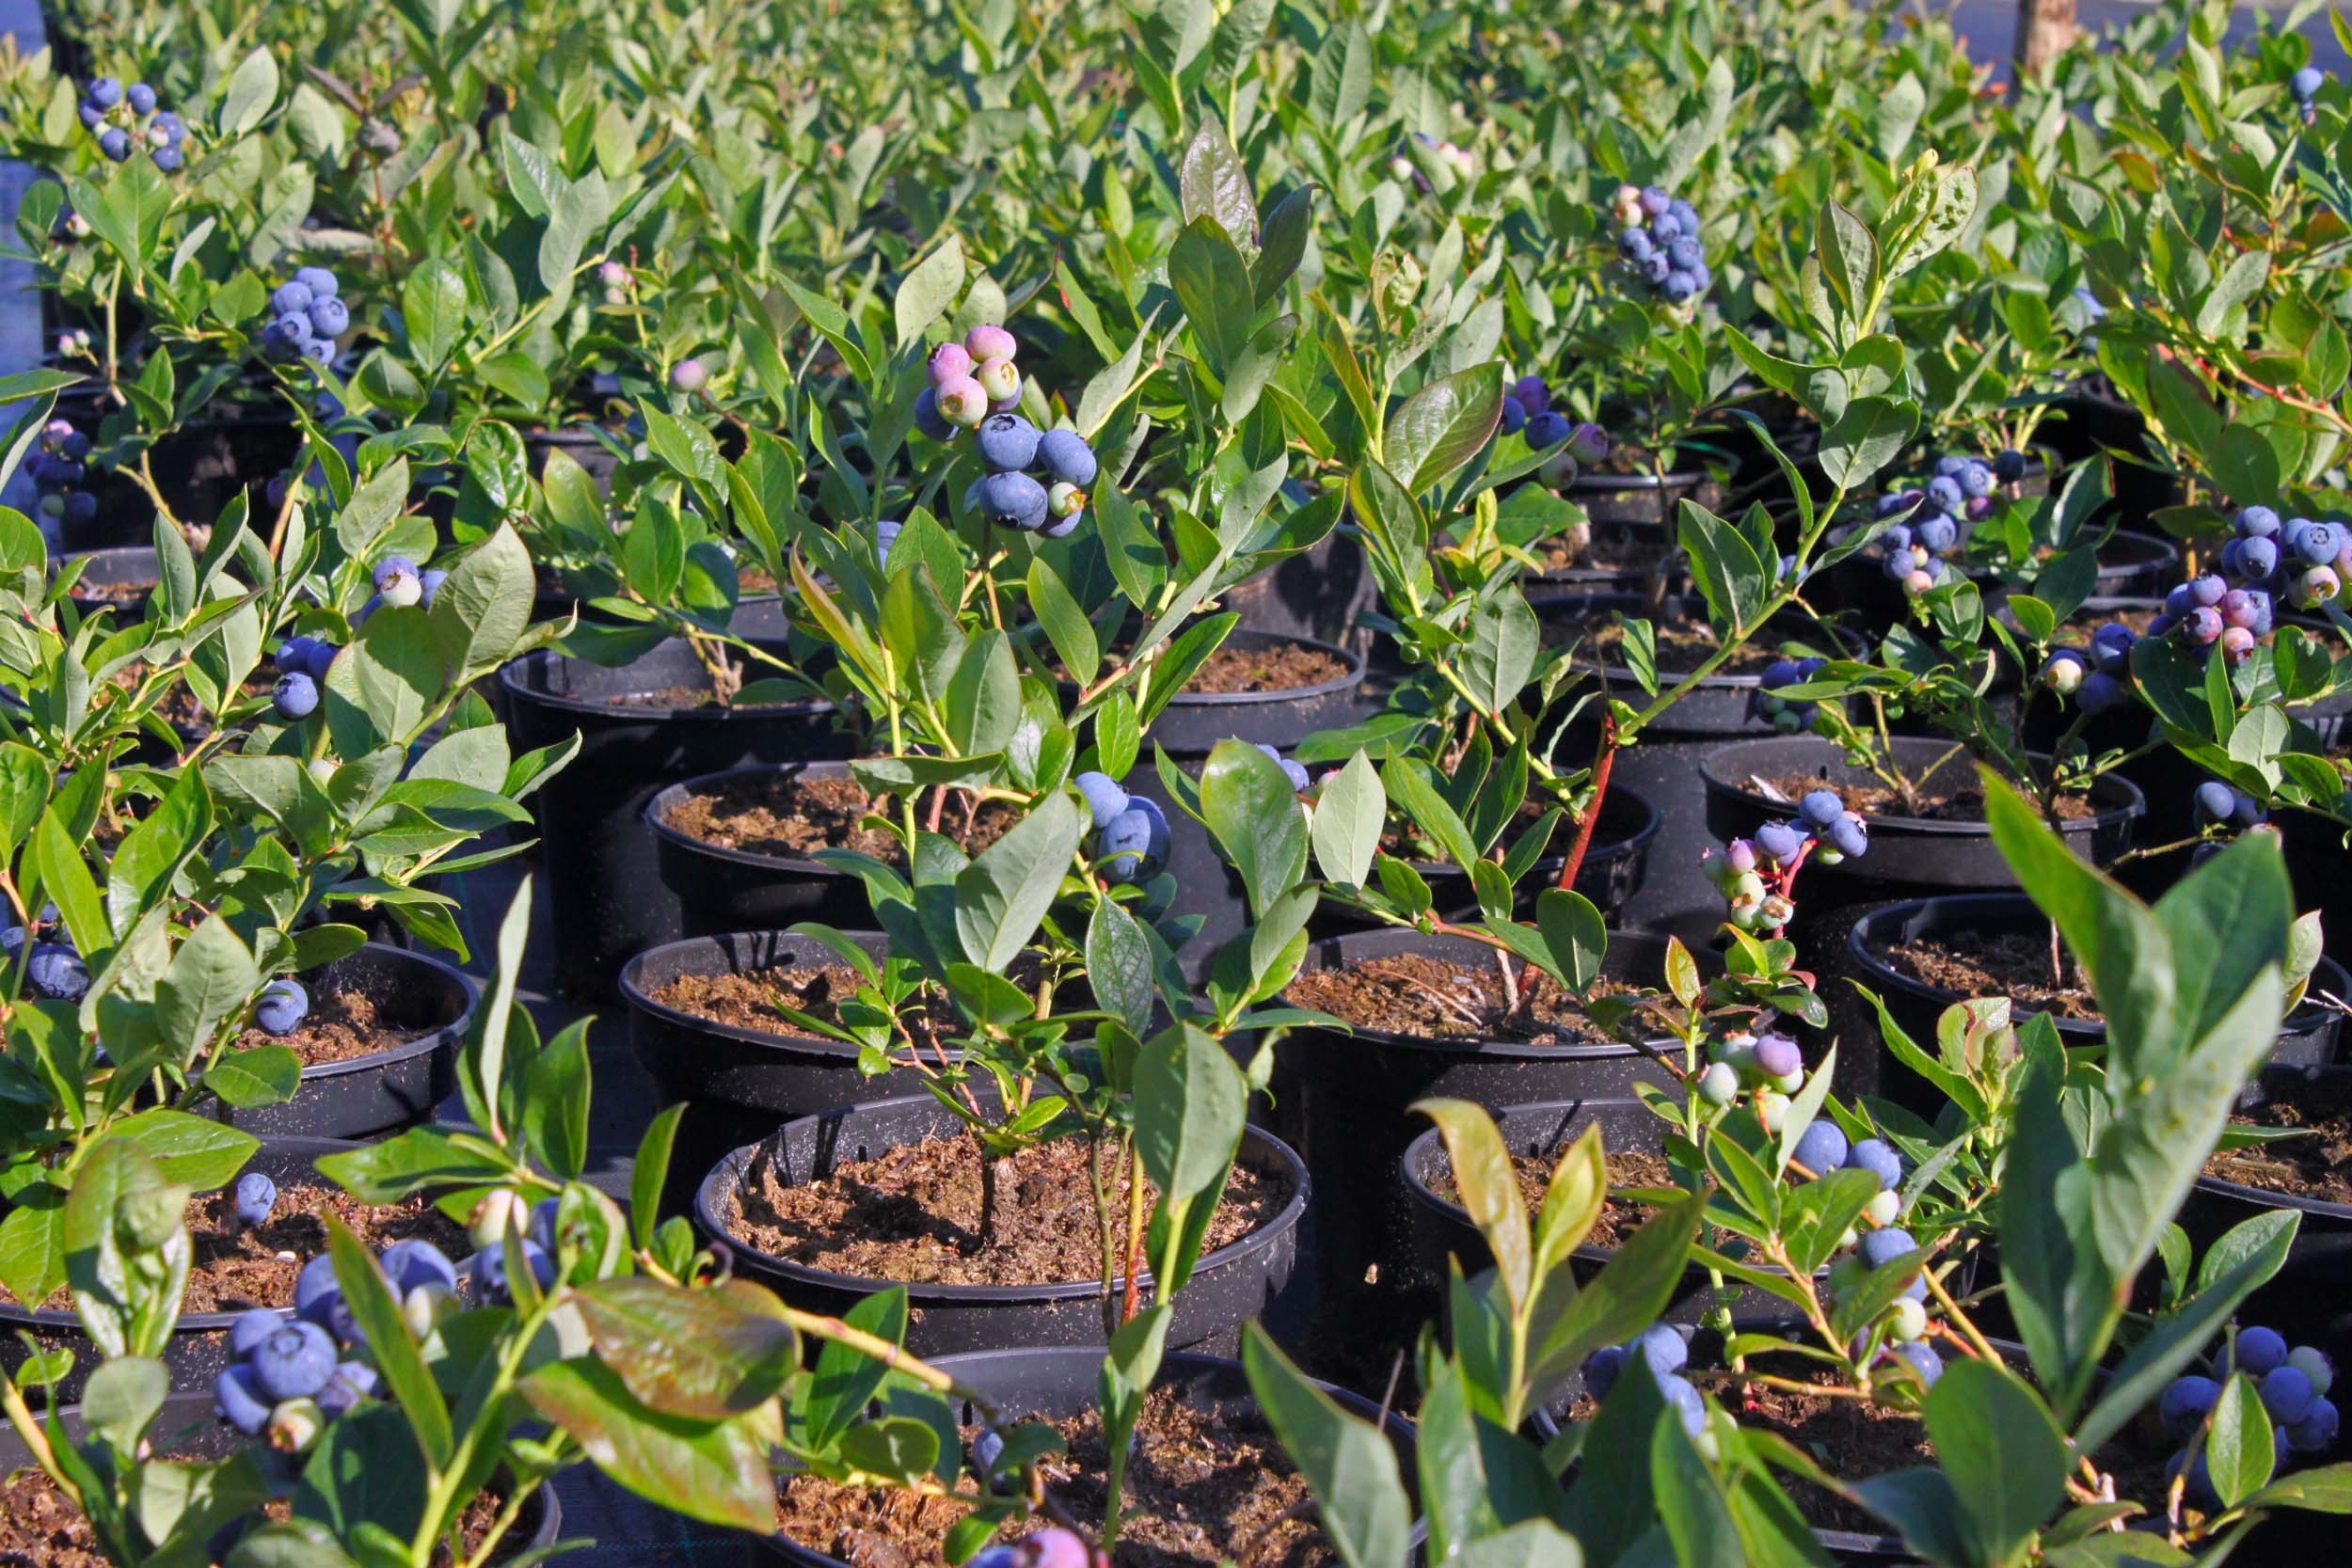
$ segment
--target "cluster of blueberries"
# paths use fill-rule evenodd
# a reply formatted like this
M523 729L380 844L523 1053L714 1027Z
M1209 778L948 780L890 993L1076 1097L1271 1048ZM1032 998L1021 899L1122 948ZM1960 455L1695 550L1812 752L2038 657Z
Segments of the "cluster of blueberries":
M918 428L935 440L950 441L960 430L971 430L985 473L967 490L966 504L992 524L1057 539L1074 531L1098 471L1097 456L1083 437L1068 427L1041 432L1018 412L1021 386L1014 337L1000 325L975 325L961 341L949 341L934 350L928 363L929 385L918 396L914 413Z
M304 266L270 294L271 318L262 331L262 351L279 363L308 359L323 366L333 362L337 338L350 326L349 309L340 298L340 282L330 270L317 266Z
M2233 536L2219 553L2220 575L2245 593L2263 593L2265 612L2271 595L2282 593L2296 609L2312 610L2339 596L2352 573L2352 529L2341 523L2293 517L2283 519L2270 507L2256 505L2242 509L2233 521ZM2266 613L2262 630L2268 630Z
M1862 1212L1870 1228L1847 1231L1839 1243L1845 1252L1830 1268L1831 1290L1851 1288L1867 1274L1920 1249L1915 1238L1895 1223L1900 1212L1901 1157L1894 1148L1878 1137L1851 1142L1842 1128L1830 1118L1817 1118L1806 1125L1792 1152L1792 1164L1815 1180L1841 1168L1867 1171L1880 1186ZM1945 1370L1941 1355L1925 1340L1927 1286L1923 1272L1911 1278L1883 1318L1889 1353L1905 1362L1923 1384L1931 1386Z
M1614 196L1612 212L1620 228L1618 248L1627 269L1672 305L1684 305L1704 292L1712 280L1703 255L1700 219L1690 203L1657 186L1643 188L1621 184Z
M1792 820L1773 819L1761 825L1752 839L1735 839L1719 851L1711 847L1702 852L1701 866L1724 895L1730 922L1742 930L1783 927L1794 917L1794 907L1787 890L1795 870L1809 855L1820 864L1832 865L1867 854L1867 824L1859 814L1847 810L1836 791L1819 789L1807 792L1798 803L1798 816ZM1776 890L1767 886L1765 874L1773 874L1782 885Z
M1791 700L1775 694L1785 689L1804 683L1827 666L1827 659L1809 657L1796 659L1778 659L1765 669L1749 697L1749 714L1771 724L1778 733L1794 734L1810 727L1817 705L1810 702Z
M1503 436L1522 435L1530 450L1551 451L1538 473L1546 483L1562 489L1574 483L1583 466L1597 464L1609 454L1612 443L1607 431L1591 421L1574 422L1551 407L1551 391L1544 378L1532 372L1506 387L1502 403L1500 430Z
M2126 624L2111 621L2096 628L2087 648L2062 647L2050 652L2039 675L2042 685L2060 698L2074 698L2087 713L2095 714L2114 705L2127 694L2132 651L2138 638Z
M82 487L87 476L87 461L92 446L90 438L63 420L54 419L45 423L39 438L40 456L29 466L39 493L38 509L44 517L68 524L87 525L96 519L97 497Z
M1994 509L1999 485L2021 480L2026 464L2022 452L2006 449L1989 462L1977 457L1947 453L1937 457L1926 484L1883 494L1874 505L1875 517L1894 520L1872 543L1885 575L1915 596L1929 592L1947 576L1946 561L1963 543L1963 523L1980 520Z
M2264 827L2269 820L2266 810L2259 800L2219 780L2207 780L2194 792L2193 817L2198 828L2215 827L2234 833ZM2192 863L2199 863L2220 850L2220 843L2209 841L2199 844L2193 852Z
M2233 1342L2216 1357L2213 1377L2189 1373L2169 1384L2159 1401L2158 1417L2169 1437L2186 1443L2205 1423L2217 1404L2224 1380L2239 1370L2255 1381L2261 1402L2272 1424L2274 1467L2323 1453L2334 1445L2340 1433L2340 1411L2327 1397L2333 1386L2332 1360L2316 1346L2290 1346L2284 1337L2268 1327L2253 1326L2238 1329ZM2186 1470L2185 1492L2204 1508L2219 1506L2201 1445L2193 1463L2185 1448L2167 1463L2168 1481Z
M1094 824L1088 845L1097 867L1109 876L1139 886L1166 867L1171 842L1170 828L1159 805L1148 799L1128 794L1115 780L1098 770L1079 773L1073 782L1087 804Z
M47 905L35 916L32 949L25 961L24 980L30 993L34 998L77 1004L87 992L91 980L86 964L70 939L57 927L58 914L54 905ZM27 927L15 925L5 905L0 905L0 919L11 922L0 929L0 961L15 962L28 936ZM52 940L42 940L38 932L45 925L54 932Z
M1682 1373L1688 1363L1689 1348L1684 1330L1663 1323L1652 1324L1621 1345L1603 1347L1587 1357L1581 1369L1587 1392L1596 1400L1605 1400L1630 1358L1638 1356L1647 1367L1664 1402L1677 1412L1687 1434L1695 1439L1705 1429L1706 1410L1698 1391Z
M1785 1034L1769 1031L1761 1035L1740 1033L1729 1036L1712 1052L1712 1059L1694 1082L1694 1091L1703 1103L1719 1108L1730 1104L1743 1088L1753 1088L1758 1097L1758 1110L1768 1126L1776 1125L1787 1110L1788 1097L1803 1085L1804 1071L1802 1054L1795 1039Z
M1054 1525L1035 1532L1019 1542L989 1547L971 1559L966 1568L1091 1568L1093 1560L1086 1542L1074 1532Z
M126 87L111 77L98 77L88 83L79 104L79 116L85 127L96 139L101 151L109 161L119 164L127 161L139 141L147 144L154 166L168 174L184 167L185 126L175 112L158 109L155 89L144 83L135 83Z
M278 715L289 721L298 721L316 710L320 687L341 648L323 639L298 636L287 639L277 651L276 663L280 673L273 689L273 704ZM373 594L350 618L355 626L362 624L379 609L430 605L448 574L439 569L421 569L405 557L391 557L379 563L373 572Z

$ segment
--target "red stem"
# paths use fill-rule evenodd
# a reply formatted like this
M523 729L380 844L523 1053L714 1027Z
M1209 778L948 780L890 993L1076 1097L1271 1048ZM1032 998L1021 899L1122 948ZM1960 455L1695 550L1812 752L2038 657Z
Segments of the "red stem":
M1616 744L1616 727L1613 716L1603 715L1601 735L1594 766L1594 793L1555 886L1564 890L1571 888L1581 867L1608 787Z
M1797 853L1780 873L1776 892L1778 895L1786 899L1792 899L1793 883L1798 871L1818 842L1818 838L1808 837L1801 846ZM1785 927L1776 926L1772 932L1772 939L1778 939L1784 934Z

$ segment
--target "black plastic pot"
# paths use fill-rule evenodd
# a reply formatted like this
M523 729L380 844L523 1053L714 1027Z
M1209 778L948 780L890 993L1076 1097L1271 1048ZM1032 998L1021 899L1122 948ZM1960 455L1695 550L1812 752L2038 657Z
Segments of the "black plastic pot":
M1985 824L1876 815L1868 817L1868 853L1832 866L1809 862L1799 876L1797 898L1802 911L1810 896L1819 910L1826 898L1839 905L1958 891L2006 889L2017 887L2015 875L1999 853ZM1866 770L1850 766L1838 747L1814 736L1737 741L1717 748L1701 764L1708 832L1719 840L1750 836L1768 820L1795 818L1796 801L1772 802L1755 791L1748 780L1804 774L1836 792L1878 782ZM2126 849L2144 804L2139 790L2125 780L2107 774L2090 792L2095 815L2059 825L2060 836L2076 854L2095 863L2106 863ZM1899 736L1891 742L1895 763L1916 781L1948 753L1952 757L1929 778L1939 784L1954 770L1964 780L1975 763L1947 739Z
M28 1332L39 1350L67 1349L73 1353L74 1366L57 1387L65 1402L78 1402L101 1356L73 1310L28 1310L13 1302L0 1301L0 1372L12 1376L26 1359L26 1346L20 1334ZM173 1390L207 1390L230 1360L229 1333L241 1311L182 1312L163 1356ZM281 1186L312 1174L318 1158L361 1147L349 1141L287 1136L266 1141L244 1169L266 1173Z
M653 841L660 880L680 905L682 929L687 936L712 936L739 931L780 930L802 922L817 922L836 927L871 926L870 904L863 881L818 861L714 845L671 826L668 816L688 799L744 779L836 779L848 776L847 762L810 761L729 769L691 779L662 789L647 804L643 817Z
M835 724L836 711L830 703L809 702L744 708L616 705L613 698L700 682L703 668L687 643L672 640L624 669L608 669L543 649L503 668L500 677L517 752L580 736L580 752L532 797L548 876L558 987L570 996L593 1000L612 997L620 965L639 951L683 935L678 899L663 885L643 811L655 793L671 782L733 767L850 754L853 737Z
M1434 1312L1437 1304L1410 1273L1412 1251L1403 1196L1395 1180L1397 1162L1425 1123L1407 1109L1418 1100L1440 1097L1469 1100L1491 1110L1539 1101L1624 1097L1635 1083L1666 1084L1669 1075L1648 1055L1629 1044L1554 1045L1511 1040L1479 1042L1302 1026L1288 1030L1278 1043L1273 1095L1279 1125L1295 1136L1316 1192L1335 1196L1316 1208L1310 1224L1318 1311L1329 1323L1333 1352L1380 1361ZM1310 971L1406 952L1486 966L1493 961L1493 948L1469 940L1391 929L1330 937L1311 945L1305 963ZM1655 985L1662 972L1665 938L1613 930L1602 971L1611 977ZM1694 954L1704 972L1714 968L1711 954ZM1352 1358L1344 1370L1361 1374L1363 1367Z
M549 451L559 451L583 469L594 483L599 496L610 498L612 478L622 459L602 437L597 428L586 425L568 425L558 428L527 431L522 437L530 470L534 478L543 476Z
M416 1037L389 1050L305 1068L294 1099L282 1104L232 1110L215 1100L206 1102L213 1117L265 1138L370 1139L429 1118L455 1088L454 1062L480 995L475 979L423 953L371 942L357 952L298 977L315 998L336 990L357 990L369 997L389 1027Z
M707 1235L732 1247L737 1273L761 1280L806 1308L838 1314L898 1282L852 1276L797 1264L755 1251L728 1230L724 1200L759 1159L772 1162L780 1180L794 1185L824 1178L837 1163L874 1157L890 1148L963 1131L965 1124L932 1094L863 1103L788 1122L765 1142L736 1148L711 1170L695 1196L694 1217ZM1245 1130L1236 1162L1291 1183L1291 1198L1272 1220L1240 1240L1201 1257L1191 1279L1178 1294L1168 1343L1172 1347L1233 1345L1240 1323L1259 1314L1290 1278L1311 1180L1299 1158L1281 1141L1254 1127ZM1103 1340L1102 1282L1087 1281L1019 1286L910 1284L907 1348L920 1355L1021 1346L1093 1344Z
M1659 841L1663 816L1645 795L1613 782L1573 886L1595 905L1607 922L1616 924L1625 906L1645 886L1653 846ZM1480 909L1469 877L1450 862L1407 862L1429 886L1436 913L1448 921L1476 919ZM1555 884L1576 829L1565 820L1556 826L1550 847L1560 851L1541 858L1515 891L1515 911L1521 919L1532 919L1540 893ZM1309 930L1317 937L1390 928L1336 902L1325 901L1310 918Z
M2267 1191L2210 1176L2201 1177L2177 1217L2200 1256L2221 1233L2251 1217L2286 1209L2300 1215L2297 1231L2279 1274L2249 1296L2236 1315L2238 1323L2273 1326L2294 1342L2317 1344L2341 1365L2352 1353L2352 1205ZM2248 1106L2282 1101L2317 1101L2332 1107L2352 1100L2352 1065L2274 1066L2264 1068L2240 1101Z
M930 1358L931 1363L1015 1419L1057 1419L1080 1415L1098 1407L1104 1351L1098 1346L1042 1346L948 1354ZM1244 1370L1238 1362L1203 1354L1171 1354L1164 1356L1154 1388L1182 1387L1185 1405L1255 1427L1261 1423ZM1409 1492L1418 1497L1412 1423L1345 1389L1326 1385L1322 1390L1354 1417L1379 1423L1397 1456L1399 1470ZM748 1561L755 1566L783 1562L797 1568L852 1568L844 1560L778 1536L753 1537ZM1416 1521L1412 1532L1416 1562L1424 1527ZM972 1425L977 1416L968 1409L959 1412L960 1424Z
M1678 502L1687 499L1712 511L1721 503L1722 486L1704 469L1693 467L1670 471L1661 475L1581 472L1564 493L1569 500L1581 507L1597 532L1602 527L1623 524L1646 524L1673 533L1678 525Z
M2282 849L2298 910L2316 910L2320 914L2325 949L2333 959L2352 969L2352 876L2346 876L2345 824L2302 810L2286 810L2273 819L2281 832Z
M1851 977L1880 996L1895 1022L1924 1051L1936 1054L1937 1021L1946 1010L1965 998L1961 992L1926 984L1897 968L1882 956L1889 947L1952 930L1990 936L2021 931L2040 938L2049 932L2049 920L2023 892L1945 895L1899 903L1868 911L1855 920L1845 945L1844 961ZM2324 958L2311 983L2312 998L2283 1021L2270 1062L2275 1066L2303 1068L2335 1061L2341 1015L2314 999L2321 992L2343 996L2352 990L2352 975ZM1880 1093L1932 1123L1944 1103L1942 1095L1908 1068L1887 1054L1880 1059ZM1839 1037L1851 1042L1876 1041L1875 1013L1858 999L1832 1003L1840 1015ZM2105 1022L2053 1017L2058 1036L2068 1046L2088 1047L2105 1042ZM2012 1015L2024 1017L2034 1010L2013 1003ZM1833 987L1825 994L1850 993L1851 988Z
M1363 657L1343 648L1312 638L1235 627L1219 645L1223 648L1244 649L1297 644L1320 649L1346 664L1346 673L1335 678L1294 689L1232 693L1177 692L1152 724L1146 737L1146 757L1154 742L1177 759L1204 759L1216 744L1229 738L1275 747L1287 754L1308 734L1351 721L1364 671ZM1065 683L1065 695L1075 690Z
M1241 614L1240 630L1342 646L1360 654L1369 634L1356 625L1358 614L1377 608L1378 599L1359 537L1352 530L1337 529L1315 546L1238 583L1221 594L1223 608Z
M1704 795L1694 777L1705 757L1730 738L1773 736L1772 724L1754 713L1757 673L1720 673L1702 680L1613 761L1611 796L1626 788L1642 796L1661 818L1643 877L1612 917L1612 923L1638 929L1670 932L1693 946L1712 941L1724 917L1723 895L1701 869L1699 856L1709 843ZM1704 619L1704 602L1691 596L1670 597L1653 609L1632 595L1559 595L1531 600L1539 618L1572 618L1608 610L1657 618ZM1589 705L1572 723L1563 754L1580 767L1596 755L1599 738L1597 705ZM1767 629L1766 635L1830 653L1838 645L1819 625L1800 615ZM1677 686L1690 672L1660 671L1661 690ZM1597 678L1601 667L1581 661L1576 667Z
M673 1189L664 1212L690 1205L702 1174L728 1151L763 1136L780 1123L922 1091L922 1075L910 1069L895 1069L876 1078L859 1070L857 1051L837 1041L740 1028L680 1011L657 1001L656 994L680 976L737 974L771 968L840 961L821 942L776 930L692 938L658 946L629 960L621 973L620 990L629 1009L629 1037L634 1055L656 1084L661 1104L686 1103L670 1170ZM880 958L889 943L880 933L850 933L865 950Z
M109 548L72 552L59 559L60 569L78 562L84 563L70 598L78 610L86 616L102 609L114 610L119 625L143 619L148 599L160 579L156 555L153 546L125 546ZM115 589L116 593L92 593L92 589Z

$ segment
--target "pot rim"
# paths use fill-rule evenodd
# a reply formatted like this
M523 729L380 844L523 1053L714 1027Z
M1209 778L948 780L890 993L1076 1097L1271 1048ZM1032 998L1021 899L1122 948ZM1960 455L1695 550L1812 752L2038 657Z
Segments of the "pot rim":
M413 1039L382 1050L337 1061L307 1066L301 1070L300 1081L305 1083L354 1074L423 1055L442 1047L467 1027L481 1001L481 984L472 976L434 956L370 940L358 952L395 962L413 962L457 983L465 999L457 1017Z
M2258 1207L2291 1210L2300 1213L2339 1220L2352 1220L2352 1204L2270 1191L2200 1173L2195 1184L2197 1190ZM2337 1080L2352 1082L2352 1063L2339 1062L2296 1068L2291 1070L2310 1081Z
M690 852L736 864L791 873L796 876L846 877L850 874L810 857L782 856L715 845L669 825L665 813L689 796L739 777L777 775L787 769L819 770L818 777L850 777L848 759L811 759L801 761L747 765L697 775L662 787L648 801L640 816L656 838Z
M903 1281L839 1273L788 1261L763 1252L736 1236L714 1213L710 1197L721 1180L737 1180L759 1142L739 1147L721 1157L697 1185L692 1207L694 1222L706 1234L794 1282L866 1296L895 1286L905 1289L911 1307L1057 1305L1079 1299L1092 1300L1127 1283L1123 1274L1114 1278L1017 1285L977 1285ZM1227 1245L1201 1254L1195 1264L1196 1278L1202 1270L1243 1260L1274 1246L1285 1233L1295 1233L1307 1209L1310 1177L1302 1159L1286 1142L1262 1128L1246 1124L1236 1158L1255 1141L1292 1180L1292 1191L1283 1207L1263 1224ZM948 1114L935 1096L929 1093L856 1103L838 1110L784 1121L773 1137L798 1125L909 1108L926 1108ZM1147 1268L1136 1275L1139 1288L1152 1284Z
M503 664L497 673L501 687L510 701L529 703L558 711L619 719L630 722L656 723L672 721L700 723L743 722L789 718L816 719L841 711L831 700L814 699L738 708L718 705L683 708L651 706L616 707L608 702L547 691L529 685L522 678L525 669L544 669L560 660L594 668L603 668L551 648L538 648Z
M1321 651L1342 661L1347 667L1344 673L1307 686L1267 691L1212 693L1179 690L1168 699L1168 707L1222 705L1248 706L1316 698L1355 689L1361 685L1369 668L1365 656L1337 644L1308 637L1236 625L1218 647L1232 646L1235 637L1253 637ZM1080 683L1059 678L1057 688L1064 695L1081 690Z
M1723 776L1717 760L1740 749L1803 743L1817 745L1823 756L1843 755L1828 741L1806 736L1772 736L1725 741L1700 759L1699 773L1708 795L1731 796L1782 818L1794 818L1798 814L1796 803L1773 801ZM2064 822L2059 829L2061 836L2088 835L2135 820L2145 812L2145 797L2137 785L2111 771L2094 782L2091 794L2122 795L2122 800L2090 816ZM1873 828L1883 826L1914 836L1973 840L1990 837L1991 828L1987 822L1960 822L1866 813L1863 819ZM1939 736L1895 736L1893 745L1934 746L1964 754L1964 749ZM2046 753L2028 752L2031 761L2048 761Z
M1612 801L1622 798L1641 807L1642 824L1627 836L1604 843L1599 838L1600 823L1595 822L1595 842L1588 847L1585 865L1621 857L1644 848L1662 831L1663 811L1642 793L1625 784L1613 786L1601 803L1604 812ZM1403 861L1426 880L1433 876L1451 879L1468 875L1451 861ZM1565 866L1567 854L1548 854L1532 864L1531 872Z
M624 1004L665 1023L746 1044L854 1058L858 1048L819 1037L757 1031L680 1011L660 1002L641 984L642 966L656 956L709 944L714 947L743 937L821 943L788 930L730 932L723 935L683 938L658 944L631 957L622 967L618 983ZM840 934L865 946L867 938L887 955L887 933L863 929L842 929ZM948 1051L950 1059L960 1059L961 1052ZM723 973L739 974L741 970L728 969Z

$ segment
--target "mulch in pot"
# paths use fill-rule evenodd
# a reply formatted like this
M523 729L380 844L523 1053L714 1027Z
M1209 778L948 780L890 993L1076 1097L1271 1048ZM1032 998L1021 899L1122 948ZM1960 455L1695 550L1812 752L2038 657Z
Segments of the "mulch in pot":
M192 1241L191 1265L182 1308L183 1313L231 1312L256 1307L284 1308L293 1307L296 1277L305 1263L327 1250L326 1214L334 1216L373 1252L412 1236L432 1242L453 1260L461 1260L473 1250L465 1230L419 1196L389 1206L366 1206L324 1178L281 1181L272 1214L260 1227L248 1228L235 1219L233 1187L190 1197L183 1212ZM72 1310L71 1291L62 1289L42 1306L51 1310Z
M1074 1135L1050 1139L1016 1152L996 1182L996 1213L985 1212L983 1149L975 1135L960 1132L902 1145L868 1159L836 1164L821 1180L795 1184L784 1180L762 1148L738 1184L720 1196L718 1217L733 1237L786 1262L862 1278L940 1285L1023 1286L1092 1281L1102 1278L1102 1245L1087 1141ZM1274 1219L1292 1196L1289 1180L1236 1164L1208 1227L1203 1254L1232 1243ZM1107 1148L1104 1164L1115 1224L1123 1225L1129 1183L1110 1168Z
M840 1007L866 983L863 976L844 964L781 966L734 973L680 975L651 994L654 1001L675 1011L731 1027L789 1037L804 1037L808 1030L787 1016L787 1007L827 1023L841 1026ZM901 1006L898 1017L910 1029L918 1047L934 1048L954 1028L951 1015L935 1016L919 1006Z
M1180 690L1184 695L1213 696L1299 690L1349 676L1354 666L1331 651L1307 643L1268 638L1255 639L1250 646L1221 645L1206 657ZM1057 659L1050 666L1061 680L1073 678Z
M296 1029L277 1037L249 1026L231 1044L236 1050L278 1043L292 1048L305 1068L351 1060L389 1051L433 1032L434 1027L400 1026L388 1018L389 1009L381 999L358 990L310 990L310 1008Z
M2051 983L2051 945L2047 935L2017 931L1990 932L1954 929L1888 946L1878 955L1892 967L1921 983L1971 997L2008 997L2015 1003L2062 1019L2099 1022L2104 1018L2073 954L2062 954L2064 983Z
M688 795L668 810L663 819L672 830L714 847L784 858L806 859L824 848L850 849L897 866L905 862L898 835L868 821L879 800L851 776L790 776L781 773L733 777ZM1007 803L990 801L969 814L961 806L943 815L938 828L972 855L986 849L1021 819L1021 813Z
M1353 961L1334 968L1302 971L1284 990L1294 1004L1326 1012L1355 1026L1421 1038L1514 1039L1553 1045L1601 1045L1616 1043L1615 1037L1592 1021L1578 999L1539 970L1514 959L1519 991L1518 1006L1512 1006L1494 964L1465 965L1436 956L1407 953ZM1588 996L1632 995L1640 989L1604 976L1595 980Z
M2338 1074L2302 1086L2296 1092L2230 1118L2234 1126L2268 1130L2299 1129L2304 1135L2215 1153L2205 1163L2204 1175L2278 1195L2340 1204L2352 1204L2352 1082Z
M1262 1420L1218 1415L1193 1408L1173 1389L1148 1395L1127 1466L1120 1539L1111 1560L1118 1568L1213 1568L1229 1559L1243 1568L1321 1568L1340 1561L1313 1518L1311 1492ZM953 1498L853 1487L800 1474L779 1486L777 1523L788 1539L862 1568L945 1568L944 1537L970 1510ZM1107 1453L1097 1412L1052 1421L1068 1449L1041 1461L1051 1497L1083 1527L1099 1530L1107 1496ZM1033 1527L1019 1520L1006 1524L996 1540L1017 1541ZM963 1433L967 1448L979 1433L973 1427Z

